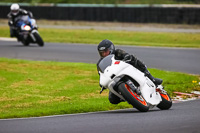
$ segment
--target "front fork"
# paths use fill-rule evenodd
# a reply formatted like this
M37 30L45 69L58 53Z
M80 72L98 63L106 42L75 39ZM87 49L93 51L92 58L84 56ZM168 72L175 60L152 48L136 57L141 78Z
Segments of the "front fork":
M36 43L36 39L34 35L32 34L36 32L38 33L39 32L35 29L30 32L30 36L34 43L35 41Z
M131 80L127 80L129 81L126 81L126 83L134 93L135 91L137 95L141 95L141 92L138 87L135 86Z
M163 86L162 85L158 85L157 89L156 87L156 92L158 92L166 95L167 93L167 91L165 91Z

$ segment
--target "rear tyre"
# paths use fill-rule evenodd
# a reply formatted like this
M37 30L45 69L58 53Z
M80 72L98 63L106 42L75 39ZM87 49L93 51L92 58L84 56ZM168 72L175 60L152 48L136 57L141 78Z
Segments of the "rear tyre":
M34 35L36 39L36 43L40 46L42 46L40 47L44 46L44 41L43 40L37 32L33 33L33 35Z
M149 110L149 106L145 99L140 95L137 95L135 91L134 93L127 84L123 83L121 83L118 87L119 93L120 91L122 95L125 99L130 104L137 109L142 112L147 112Z
M172 101L169 95L168 94L164 94L160 93L162 100L157 106L158 108L162 110L166 110L170 109L172 105Z

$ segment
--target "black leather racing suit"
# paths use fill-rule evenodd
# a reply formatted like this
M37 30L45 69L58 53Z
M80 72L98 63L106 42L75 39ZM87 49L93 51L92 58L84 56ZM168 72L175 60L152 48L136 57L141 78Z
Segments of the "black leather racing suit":
M114 53L113 54L115 55L115 59L118 60L123 60L127 57L129 58L125 59L130 61L128 63L132 65L141 71L145 73L147 71L148 71L144 63L137 59L135 56L131 55L130 55L123 50L119 49L116 49ZM97 66L98 66L99 62L104 58L102 58L98 61ZM96 68L98 69L98 67Z
M9 20L8 19L8 24L10 27L10 37L17 37L19 40L18 36L19 38L18 34L16 24L20 17L24 15L27 15L31 18L33 18L33 16L31 12L29 11L27 11L23 9L19 9L19 13L17 15L13 15L10 11L9 14L7 16Z
M130 60L128 63L132 65L138 69L143 72L148 71L144 63L136 58L134 55L130 55L124 51L120 49L116 49L114 55L115 53L115 58L118 60L124 60L126 57L127 56L130 58L125 60Z

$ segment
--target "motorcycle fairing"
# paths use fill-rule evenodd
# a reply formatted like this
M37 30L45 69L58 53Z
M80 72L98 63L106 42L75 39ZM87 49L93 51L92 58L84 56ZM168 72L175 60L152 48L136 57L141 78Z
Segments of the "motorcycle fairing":
M114 56L110 59L112 60L112 64L105 69L103 73L102 72L98 72L100 73L100 84L105 87L110 89L110 91L122 99L124 99L121 95L116 92L113 88L116 83L116 79L122 75L126 75L132 78L136 81L137 81L139 85L139 89L140 89L145 100L152 105L156 105L160 103L162 100L160 95L157 91L156 93L156 88L155 84L147 77L143 75L145 74L143 73L131 65L122 61L120 61L120 63L115 64L115 61ZM112 80L112 75L116 75L115 76Z

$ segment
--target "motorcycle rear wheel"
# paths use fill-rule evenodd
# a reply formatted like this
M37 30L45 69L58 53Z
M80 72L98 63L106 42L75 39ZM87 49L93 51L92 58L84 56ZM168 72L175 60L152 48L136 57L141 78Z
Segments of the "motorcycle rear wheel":
M122 95L125 99L130 104L137 109L142 112L147 112L149 110L149 106L145 99L140 95L137 95L135 91L134 93L127 84L123 83L121 83L118 87L119 93L120 91Z
M162 110L166 110L170 109L172 105L172 101L169 95L168 94L164 94L160 93L162 100L157 106L158 108Z

